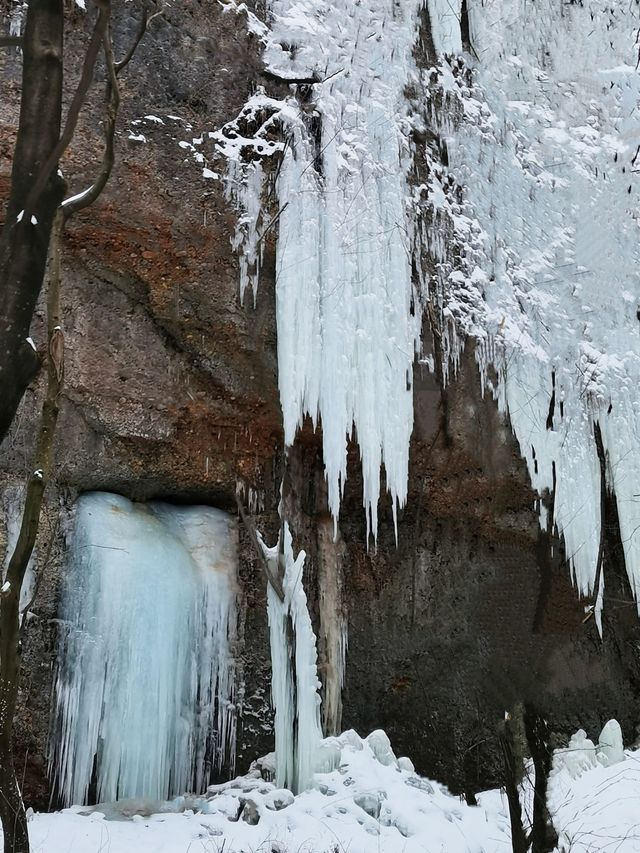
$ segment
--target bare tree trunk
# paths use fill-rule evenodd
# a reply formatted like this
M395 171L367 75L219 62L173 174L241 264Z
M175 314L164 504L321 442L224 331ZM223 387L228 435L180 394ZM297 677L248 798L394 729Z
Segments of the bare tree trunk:
M44 177L43 190L30 205L28 200L35 181L40 176L59 140L61 120L63 68L63 0L29 0L23 45L23 70L20 118L11 178L11 187L5 221L0 238L0 415L0 440L6 435L24 393L40 366L37 354L27 341L32 317L41 288L45 270L51 230L56 211L62 199L65 186L55 164Z
M526 853L529 849L529 841L523 825L522 809L519 794L519 786L523 772L523 751L517 724L520 720L520 706L516 706L514 712L506 716L499 729L499 737L503 755L505 775L505 791L508 802L513 853Z
M531 837L532 853L550 853L557 846L558 838L549 813L547 802L547 793L548 779L551 768L552 754L548 746L548 730L546 722L529 703L524 705L524 724L528 744L535 770L535 779L532 826Z
M63 379L63 349L64 343L59 313L60 263L61 238L65 220L60 209L52 227L48 293L48 338L49 344L47 389L43 407L34 465L26 487L25 504L18 540L10 560L5 581L0 592L0 818L2 822L4 838L4 853L29 853L28 831L24 806L17 781L13 759L13 723L18 692L21 658L20 635L20 594L26 570L35 544L44 494L52 464L54 435L58 416L58 401Z

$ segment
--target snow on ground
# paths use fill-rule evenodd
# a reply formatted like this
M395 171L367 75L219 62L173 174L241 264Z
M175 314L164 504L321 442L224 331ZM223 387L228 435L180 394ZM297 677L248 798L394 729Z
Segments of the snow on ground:
M179 798L171 802L128 801L91 808L74 807L54 814L35 814L30 823L33 853L226 853L419 853L507 853L511 849L505 797L497 790L479 794L477 807L471 807L441 785L418 776L407 758L396 759L385 733L378 731L363 740L353 731L324 741L320 761L334 770L316 773L314 788L296 797L262 778L272 766L273 755L256 763L250 774L211 788L205 797ZM559 853L640 852L640 750L625 751L623 761L617 745L603 747L603 738L613 724L604 729L597 746L581 732L575 734L566 750L557 752L549 787L550 809L560 836Z
M638 810L640 799L640 750L625 751L623 761L604 766L596 761L592 761L589 767L574 778L569 767L557 766L551 776L549 791L550 810L559 835L560 851L568 853L637 853L640 849L640 816Z
M355 732L346 732L338 738L324 740L320 762L336 767L329 772L316 773L314 789L296 796L263 780L259 768L224 785L212 786L207 797L188 801L181 797L169 804L126 802L93 811L77 807L53 814L36 814L30 824L33 853L132 853L269 853L379 853L383 851L418 853L509 853L508 821L500 808L471 807L440 785L416 775L409 759L396 759L384 732L375 732L363 741Z

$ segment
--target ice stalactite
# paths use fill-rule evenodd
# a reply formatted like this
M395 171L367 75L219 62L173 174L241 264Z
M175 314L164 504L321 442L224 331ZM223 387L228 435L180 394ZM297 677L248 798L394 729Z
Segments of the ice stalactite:
M462 203L445 202L450 215L450 243L461 247L457 264L442 257L439 270L446 313L479 342L476 350L485 389L493 393L510 420L537 493L554 492L553 523L562 537L580 594L594 597L601 535L601 477L593 424L600 424L609 487L615 493L628 576L636 598L640 601L640 444L640 292L638 272L640 256L637 167L640 132L635 114L640 96L636 36L640 23L640 9L634 4L613 4L585 0L579 4L536 3L535 14L519 0L503 0L490 4L467 0L472 50L462 73L457 59L443 57L438 67L438 83L430 88L446 107L430 114L446 140L450 174L462 191ZM428 0L434 43L442 54L460 53L460 33L453 24L461 5ZM592 605L601 628L602 582ZM548 523L543 509L540 523Z
M461 16L461 0L428 0L428 8L431 27L431 34L434 46L438 54L451 54L456 55L462 53Z
M337 521L347 467L347 438L354 433L360 448L363 476L363 495L368 531L376 535L382 464L395 516L407 497L409 441L413 425L412 372L421 329L420 295L412 283L412 240L406 183L411 161L405 90L415 71L412 51L417 35L420 0L399 3L394 0L270 0L264 59L270 73L284 80L313 81L277 107L274 101L260 94L247 105L255 119L261 109L269 116L250 140L237 131L219 134L219 150L230 159L231 194L242 211L237 246L241 250L242 288L246 287L248 269L257 272L263 233L272 225L278 225L276 287L279 381L286 445L291 445L305 416L321 422L330 511ZM275 184L278 209L271 223L260 213L262 166L255 157L273 152L274 109L285 132ZM252 147L251 161L238 168L242 146Z
M57 669L55 718L52 732L51 765L60 796L65 803L85 803L95 781L98 802L138 796L161 799L190 790L205 790L211 771L227 760L233 766L235 743L234 667L233 646L236 629L236 578L237 566L235 520L220 511L205 507L178 507L160 503L139 505L117 495L89 492L78 499L63 586L60 613L61 636Z
M316 642L303 585L304 550L294 559L290 529L285 521L281 533L282 540L273 548L262 547L266 558L283 577L284 601L280 600L272 587L268 586L268 611L272 668L272 699L275 711L276 785L288 787L296 793L306 789L311 783L322 738L320 719L320 702Z

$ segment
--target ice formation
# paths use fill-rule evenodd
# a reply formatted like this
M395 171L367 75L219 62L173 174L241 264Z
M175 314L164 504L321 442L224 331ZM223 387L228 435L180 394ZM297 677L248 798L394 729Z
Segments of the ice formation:
M578 4L541 0L533 11L522 0L466 1L471 49L462 62L450 55L461 53L462 0L428 0L434 43L441 56L437 69L425 73L424 86L429 92L425 113L446 143L450 178L461 190L462 201L434 186L430 204L438 209L440 235L432 234L433 252L438 258L444 318L478 341L476 352L486 390L491 391L509 417L537 493L553 495L553 524L562 536L580 594L595 597L594 609L600 627L603 583L596 585L601 537L601 467L593 426L599 424L608 486L615 493L628 576L637 599L640 592L640 406L640 312L637 159L640 131L635 111L640 97L636 36L640 21L639 5L585 0ZM458 256L441 248L445 219L449 222L448 243L458 247ZM541 524L546 525L546 509L541 507Z
M573 734L566 748L555 750L553 762L553 773L557 774L565 770L574 779L579 778L582 774L590 769L599 765L606 767L623 762L625 758L622 733L620 725L616 720L609 720L601 730L597 746L587 736L585 731L581 729Z
M122 497L104 493L87 493L78 500L60 607L61 630L51 762L59 794L65 803L86 803L94 777L98 801L141 796L160 799L189 790L205 790L212 767L219 767L226 757L233 766L235 727L233 644L236 626L236 537L234 520L223 512L205 507L178 507L160 503L135 504Z
M21 0L14 0L14 1L9 13L9 37L21 37L23 28L25 15L27 4Z
M272 666L272 699L275 711L275 735L276 785L290 787L296 793L305 789L310 785L315 768L321 739L319 681L317 671L316 639L307 605L302 578L305 556L304 550L294 559L290 530L285 521L281 534L284 540L271 549L263 546L266 559L282 569L284 601L280 600L270 584L268 588L268 612Z
M315 80L312 96L306 101L303 86L296 97L278 102L259 94L245 107L244 119L262 114L260 133L244 139L236 122L231 134L219 134L219 148L230 160L231 193L242 212L236 247L241 249L242 286L258 271L264 232L278 223L276 287L279 381L286 444L291 445L305 415L322 422L324 457L331 513L337 519L347 464L347 437L354 433L360 448L368 530L376 536L381 464L384 468L394 513L406 501L409 441L413 425L412 368L419 339L422 313L412 280L411 233L406 180L411 163L405 90L414 66L412 51L418 28L419 0L332 0L270 0L264 59L270 72L285 80ZM247 145L262 158L278 150L282 157L275 182L278 205L275 222L265 218L261 207L264 173L261 161L241 164L241 151ZM285 128L285 143L272 141L277 119Z

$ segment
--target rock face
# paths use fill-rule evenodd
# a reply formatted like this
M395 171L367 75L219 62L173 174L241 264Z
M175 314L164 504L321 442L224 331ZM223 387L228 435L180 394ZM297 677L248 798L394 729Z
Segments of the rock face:
M43 575L27 626L17 752L28 802L42 808L49 803L46 757L58 582L73 500L88 489L115 491L132 499L203 503L235 512L237 491L269 542L275 540L283 454L275 346L273 235L268 236L258 300L239 302L237 262L230 243L236 221L218 180L202 178L203 167L181 143L234 118L255 84L265 83L257 49L241 15L222 11L220 5L174 0L164 19L155 21L132 64L124 86L116 170L99 204L69 224L65 246L63 298L67 352L55 476L39 537L37 562ZM409 754L419 770L468 792L502 781L496 727L506 708L524 697L536 704L560 739L581 725L594 731L612 716L620 721L626 739L633 737L640 680L633 649L640 638L625 574L613 503L607 505L605 628L602 642L572 587L560 543L539 531L533 495L516 443L491 400L483 399L472 353L468 352L446 390L423 365L414 371L416 421L411 448L409 502L400 519L396 546L390 506L383 502L377 547L367 549L357 446L350 447L349 473L336 543L329 533L320 436L306 423L290 453L287 510L297 546L308 551L305 580L318 635L329 728L386 729L398 754ZM258 559L245 528L240 528L242 590L240 668L242 707L238 738L238 771L272 748L265 590ZM15 487L29 470L40 388L31 388L0 455L3 488ZM100 80L63 168L74 190L89 182L100 150ZM0 194L6 195L19 94L19 56L0 57ZM70 16L68 47L71 82L88 24L79 11ZM348 624L348 648L342 704L334 686L340 655L334 641L342 620ZM120 52L136 32L135 14L121 2L114 35ZM34 320L33 339L43 346L43 309Z

